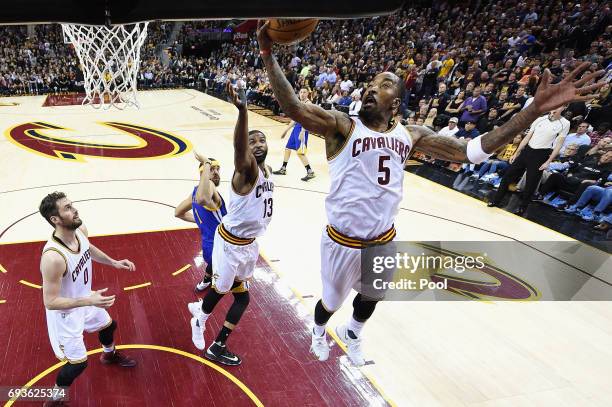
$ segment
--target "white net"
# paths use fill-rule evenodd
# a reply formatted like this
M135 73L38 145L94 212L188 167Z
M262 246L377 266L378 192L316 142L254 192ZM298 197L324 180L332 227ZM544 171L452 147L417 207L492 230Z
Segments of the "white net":
M137 99L137 82L140 63L140 50L146 38L148 22L126 25L116 25L112 27L69 24L62 24L63 33L74 46L82 67L84 78L84 85L86 96L82 104L89 104L96 108L108 109L112 107L120 109L130 106L139 107Z

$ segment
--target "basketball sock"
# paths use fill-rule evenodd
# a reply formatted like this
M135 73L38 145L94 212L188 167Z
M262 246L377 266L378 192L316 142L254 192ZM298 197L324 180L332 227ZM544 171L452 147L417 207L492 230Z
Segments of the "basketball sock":
M282 165L281 169L286 169L288 162L286 161L284 161Z
M232 331L233 330L229 328L224 325L215 340L219 345L224 346L228 338Z
M365 324L365 321L363 322L356 321L354 317L351 317L348 323L347 327L348 331L348 335L353 339L355 339L360 336L362 330Z
M198 317L199 326L203 328L204 327L207 320L210 315L203 312L199 314Z
M111 346L107 346L103 345L103 352L108 353L114 352L115 348L115 345L113 344L109 345Z
M323 336L325 332L326 326L324 325L319 325L315 324L313 328L313 332L315 336Z
M305 165L305 169L307 170L307 174L308 173L312 172L311 166L308 164L309 165Z

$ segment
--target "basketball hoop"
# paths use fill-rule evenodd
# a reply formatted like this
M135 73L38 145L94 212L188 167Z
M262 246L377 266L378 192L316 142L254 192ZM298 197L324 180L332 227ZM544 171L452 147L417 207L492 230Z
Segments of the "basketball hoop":
M61 24L64 35L74 46L83 70L84 78L84 85L86 96L81 104L106 109L112 107L123 109L128 106L140 107L136 98L137 88L137 78L140 65L140 50L146 38L148 22L143 22L126 25L102 26L71 24Z

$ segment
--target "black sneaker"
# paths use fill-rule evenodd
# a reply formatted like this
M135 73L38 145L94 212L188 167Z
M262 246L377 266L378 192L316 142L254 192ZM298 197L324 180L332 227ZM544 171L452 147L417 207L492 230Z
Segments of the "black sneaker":
M276 175L286 175L286 169L284 168L282 168L276 171L271 172Z
M306 182L310 180L311 179L315 178L315 173L313 172L308 172L306 176L301 178L301 180Z
M216 342L213 342L207 350L204 355L208 359L225 365L232 366L236 366L241 364L241 360L238 356L231 352L227 349L226 344L222 346Z

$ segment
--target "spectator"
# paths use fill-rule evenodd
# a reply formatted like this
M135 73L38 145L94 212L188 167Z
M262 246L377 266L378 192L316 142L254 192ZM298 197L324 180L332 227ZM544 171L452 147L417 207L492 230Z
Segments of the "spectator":
M473 120L467 120L469 121L465 122L465 128L461 129L456 133L456 137L460 139L472 139L478 137L480 134L478 130L476 128L476 122Z
M493 130L494 127L498 126L497 116L498 116L496 108L490 108L487 116L485 118L484 116L479 119L477 123L477 128L480 134L483 134Z
M337 101L337 104L341 106L348 106L351 104L352 100L353 99L349 96L348 91L342 91L341 94L342 94L341 98Z
M612 202L612 182L608 181L603 186L597 185L591 185L586 188L576 203L564 209L566 213L575 214L581 217L583 220L600 222L603 214ZM591 202L595 202L595 206L592 210L586 206Z
M589 126L588 122L581 122L578 126L577 131L574 133L568 134L565 139L562 147L560 153L562 154L567 146L571 144L582 145L591 145L591 140L587 133Z
M446 92L447 86L443 83L438 84L438 92L434 93L430 101L430 107L435 108L439 111L443 112L445 110L449 100L449 96Z
M435 118L436 120L437 113L437 109L435 108L431 108L428 113L424 121L424 125L426 126L433 127L434 123Z
M357 94L352 97L354 99L353 100L349 106L349 115L354 117L358 115L362 104L361 99L359 94Z
M520 134L513 139L513 142L508 144L504 147L502 147L501 151L496 155L496 159L491 159L485 162L478 171L478 178L481 178L486 175L493 174L501 175L509 166L509 160L516 152L522 139L522 135Z
M487 105L486 100L481 94L481 88L475 88L473 92L473 96L467 98L460 108L461 113L460 122L466 123L469 121L475 123L484 112L487 111Z
M612 170L612 150L600 155L587 156L582 162L570 167L568 174L558 173L552 173L539 190L545 201L551 202L554 206L561 207L565 202L561 200L555 201L551 198L562 190L573 193L579 197L586 188L590 185L596 184L599 179L601 182L608 179ZM582 184L583 188L579 188Z
M347 73L344 77L343 81L340 84L340 89L344 92L350 93L354 85L353 86L353 82L349 79L349 77Z
M446 112L453 117L459 117L462 105L464 104L465 92L462 91L447 105Z
M441 129L438 133L442 135L449 136L453 136L459 131L458 124L458 119L455 117L451 117L449 121L447 126Z

